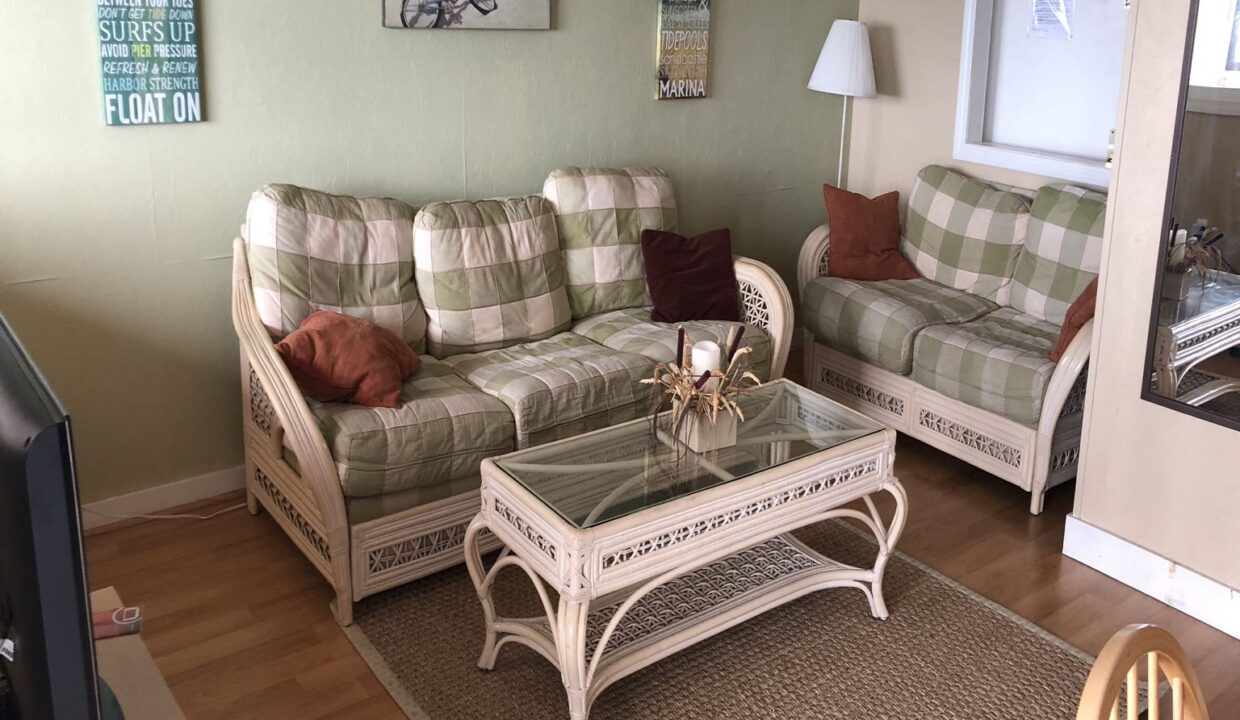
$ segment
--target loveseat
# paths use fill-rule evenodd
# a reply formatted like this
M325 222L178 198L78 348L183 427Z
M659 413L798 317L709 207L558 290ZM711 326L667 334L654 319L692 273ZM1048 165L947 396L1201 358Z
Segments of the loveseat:
M264 507L335 589L337 621L350 625L354 601L460 562L466 526L478 510L481 459L644 416L650 408L650 387L641 383L659 362L674 359L677 326L652 322L639 240L642 229L676 230L677 210L670 177L654 169L565 168L551 173L541 195L509 199L434 203L418 210L398 200L342 197L286 185L270 185L253 194L242 236L234 242L233 321L240 340L247 502L252 514ZM422 356L422 365L404 385L398 409L310 401L300 392L274 345L316 309L362 317L396 333ZM791 297L779 277L764 264L737 257L735 264L745 345L752 347L753 370L764 379L782 376L792 331ZM735 322L697 321L683 323L691 339L723 342Z
M1046 489L1076 476L1092 320L1081 327L1056 363L1049 358L1068 310L1099 272L1106 196L1059 183L1031 191L982 183L937 165L920 171L909 198L899 249L923 277L906 280L862 281L832 277L829 268L830 223L817 228L803 245L798 268L805 342L805 366L808 385L819 392L1031 492L1030 513L1040 514Z

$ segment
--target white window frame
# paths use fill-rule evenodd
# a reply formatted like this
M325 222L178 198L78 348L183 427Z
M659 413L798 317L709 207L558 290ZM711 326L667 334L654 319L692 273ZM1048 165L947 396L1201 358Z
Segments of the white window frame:
M1240 2L1236 0L1200 0L1198 7L1198 18L1191 64L1188 100L1188 111L1197 113L1240 116L1240 71L1227 71L1235 20ZM1222 27L1228 28L1225 36L1210 31Z
M1106 162L1031 148L985 142L984 135L995 0L966 0L953 157L958 160L1005 168L1105 188L1109 187L1110 172Z

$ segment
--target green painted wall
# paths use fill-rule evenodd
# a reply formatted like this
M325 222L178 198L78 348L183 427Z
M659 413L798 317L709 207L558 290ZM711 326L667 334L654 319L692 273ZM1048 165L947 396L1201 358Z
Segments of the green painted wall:
M415 202L538 192L548 170L564 164L658 165L674 174L685 231L731 226L738 250L773 264L792 282L799 243L822 218L820 184L835 175L840 99L805 90L809 72L834 17L856 17L857 0L716 0L708 100L654 101L655 0L556 0L551 32L419 32L381 29L379 0L210 0L201 3L206 124L111 128L103 126L93 1L58 3L0 0L0 132L0 303L75 418L83 496L88 502L240 464L241 460L236 344L228 316L229 251L250 193L264 182L291 182L339 193L388 195Z

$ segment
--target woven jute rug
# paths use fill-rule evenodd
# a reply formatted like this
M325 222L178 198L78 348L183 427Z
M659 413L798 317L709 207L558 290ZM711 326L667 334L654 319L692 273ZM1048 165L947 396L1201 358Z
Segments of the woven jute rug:
M889 561L884 585L891 618L883 622L873 619L861 592L850 587L819 591L758 616L625 678L604 691L593 705L591 720L738 720L807 718L889 719L946 718L1006 720L1072 718L1093 658L904 555ZM534 651L513 643L502 648L495 670L484 673L476 665L483 638L482 614L465 568L460 566L363 601L356 609L355 624L345 632L406 714L415 720L567 719L567 701L557 670ZM833 558L859 566L869 566L875 554L874 540L841 521L831 521L797 531L802 541ZM525 574L509 569L497 588L498 609L503 616L541 615Z

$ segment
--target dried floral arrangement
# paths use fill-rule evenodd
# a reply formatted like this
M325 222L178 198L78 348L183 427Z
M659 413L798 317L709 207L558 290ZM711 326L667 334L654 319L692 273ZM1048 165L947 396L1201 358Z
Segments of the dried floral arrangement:
M688 342L685 330L682 325L678 330L676 362L657 364L652 377L641 381L652 386L652 420L671 403L671 429L673 436L680 437L686 418L695 416L708 419L712 425L717 423L721 413L741 421L745 419L738 402L740 396L751 387L760 384L760 379L747 369L750 347L739 347L745 331L742 326L737 326L729 333L719 369L701 368L695 369L692 362L693 344Z
M1186 273L1190 271L1197 273L1203 286L1208 280L1209 272L1229 268L1216 244L1225 237L1217 228L1207 228L1201 225L1191 234L1184 228L1174 224L1171 229L1165 262L1166 269L1173 273Z

